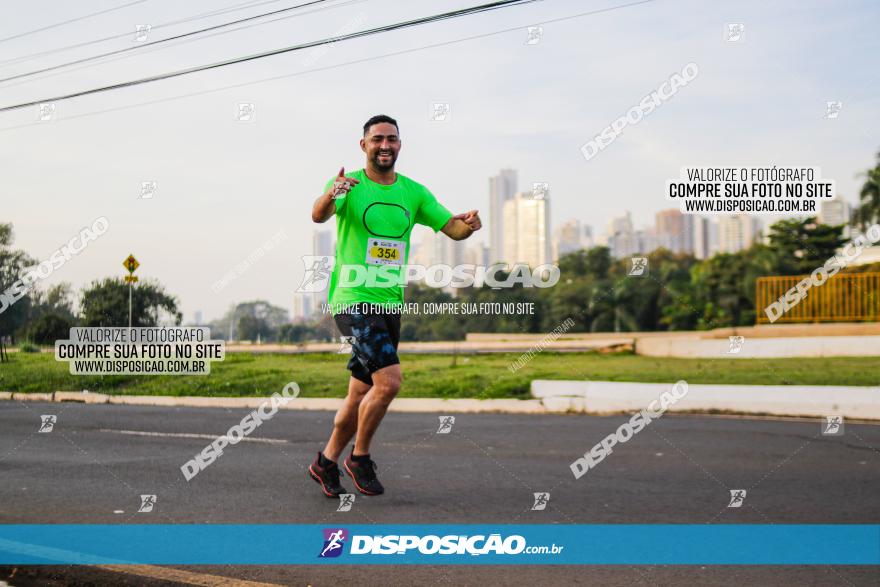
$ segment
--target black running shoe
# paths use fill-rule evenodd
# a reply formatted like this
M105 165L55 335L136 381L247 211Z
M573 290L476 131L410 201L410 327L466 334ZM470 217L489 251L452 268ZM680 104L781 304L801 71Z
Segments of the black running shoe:
M369 458L363 462L352 459L350 455L343 463L346 470L354 482L357 489L362 493L366 495L379 495L384 492L384 488L377 478L376 475L377 464Z
M347 492L340 484L340 476L341 472L338 466L335 462L330 462L325 467L321 467L320 462L321 453L318 451L318 456L315 461L309 467L309 475L317 482L321 485L323 493L328 497L335 498L342 494Z

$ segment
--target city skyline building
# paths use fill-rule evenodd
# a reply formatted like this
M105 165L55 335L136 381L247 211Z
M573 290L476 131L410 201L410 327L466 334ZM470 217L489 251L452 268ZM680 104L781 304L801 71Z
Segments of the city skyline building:
M500 260L504 254L505 227L504 222L504 206L507 201L513 199L518 189L518 172L513 169L501 169L497 175L489 177L489 206L487 223L489 230L489 255L492 262Z
M548 195L534 199L532 192L517 192L513 199L506 201L503 208L504 218L503 222L506 229L502 261L512 264L525 263L533 268L550 262L551 255L550 222L550 199Z

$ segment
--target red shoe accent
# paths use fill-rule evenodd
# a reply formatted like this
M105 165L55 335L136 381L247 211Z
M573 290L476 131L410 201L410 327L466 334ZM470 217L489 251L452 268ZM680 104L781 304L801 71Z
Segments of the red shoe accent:
M352 479L355 485L359 492L363 494L373 496L380 495L379 493L371 492L364 489L359 485L355 476L348 465L349 459L347 458L343 463L343 465L348 472Z
M312 478L320 484L323 492L327 497L334 498L339 497L327 491L325 486L323 482L318 475L313 472L312 468L312 464L309 467L309 473Z

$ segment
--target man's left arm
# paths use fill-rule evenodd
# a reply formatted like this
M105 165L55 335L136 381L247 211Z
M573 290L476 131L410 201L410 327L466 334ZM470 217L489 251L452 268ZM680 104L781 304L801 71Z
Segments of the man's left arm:
M454 240L463 240L471 236L473 232L481 228L481 222L476 209L463 214L453 215L450 211L437 201L436 197L425 187L417 184L421 191L421 201L414 222L428 226L436 232L441 231Z
M477 210L472 210L465 213L452 216L446 224L441 230L445 234L454 240L464 240L471 236L475 231L479 230L482 226Z

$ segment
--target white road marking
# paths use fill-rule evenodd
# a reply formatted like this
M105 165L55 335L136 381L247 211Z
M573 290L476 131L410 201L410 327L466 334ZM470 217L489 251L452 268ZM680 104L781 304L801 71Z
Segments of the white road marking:
M225 436L224 434L216 435L189 433L172 433L126 430L100 429L99 432L106 432L133 435L141 436L162 437L191 438L196 438L213 440L219 437ZM254 437L241 437L240 441L274 444L282 444L289 442L285 439L281 439Z

